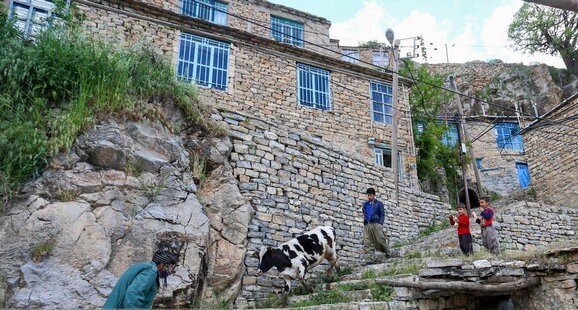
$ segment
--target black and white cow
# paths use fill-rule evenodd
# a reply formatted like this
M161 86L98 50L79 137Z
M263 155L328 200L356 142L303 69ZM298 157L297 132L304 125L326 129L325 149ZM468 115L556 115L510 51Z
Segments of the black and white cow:
M325 259L329 260L330 266L326 273L330 274L333 267L339 270L335 247L335 235L333 227L327 226L322 226L314 229L284 243L275 248L271 247L262 247L260 251L256 251L253 256L259 258L259 273L264 273L268 271L272 268L276 268L279 272L279 276L285 280L284 297L283 302L286 303L288 293L291 287L291 280L299 280L308 291L313 292L311 287L307 285L304 279L308 269L313 268Z

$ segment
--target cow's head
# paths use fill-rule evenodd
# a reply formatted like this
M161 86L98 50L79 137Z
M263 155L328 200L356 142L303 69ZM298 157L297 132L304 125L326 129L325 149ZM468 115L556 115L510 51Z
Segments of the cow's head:
M253 257L259 258L259 264L258 268L260 272L265 273L269 271L273 267L277 268L277 270L281 271L287 267L291 267L291 262L288 256L284 254L282 250L277 248L273 248L269 246L270 247L261 247L261 250L253 252Z

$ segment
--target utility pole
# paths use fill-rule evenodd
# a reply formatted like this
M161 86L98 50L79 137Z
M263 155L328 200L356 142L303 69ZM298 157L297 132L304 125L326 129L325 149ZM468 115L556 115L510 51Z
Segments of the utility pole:
M465 158L464 153L465 155L465 149L464 151L465 146L462 142L462 120L461 114L456 115L456 121L460 122L460 126L458 129L459 158L461 164L462 176L464 183L464 191L466 203L466 206L468 217L471 217L471 205L469 197L469 192L467 180L467 176Z
M456 97L459 116L460 129L463 134L464 145L462 145L460 141L460 153L465 153L467 148L465 144L470 138L465 122L464 117L463 108L461 102L460 96L458 94ZM477 166L475 162L472 164L475 176L478 193L479 197L483 195L481 183ZM457 92L457 87L453 75L449 75L449 79L452 89ZM467 189L467 179L464 170L463 174L465 186L466 196L466 201L469 205L469 195ZM475 155L472 147L469 147L469 153L470 157L475 161ZM462 165L463 165L462 169L465 169L465 159ZM470 214L470 207L468 204L468 214Z
M449 65L449 59L448 50L447 43L445 43L446 60L446 61Z
M387 29L386 34L386 38L392 46L393 64L392 69L393 73L392 102L392 144L391 148L392 156L392 165L394 177L394 184L395 190L394 197L397 204L398 200L399 184L398 150L397 144L398 142L398 97L398 76L397 72L398 68L399 51L398 50L401 41L394 39L394 33L392 29Z

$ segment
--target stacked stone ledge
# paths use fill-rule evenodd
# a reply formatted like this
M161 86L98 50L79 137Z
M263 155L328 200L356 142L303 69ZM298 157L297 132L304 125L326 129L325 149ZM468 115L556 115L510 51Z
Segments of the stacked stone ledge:
M367 187L375 187L386 208L386 228L391 244L416 238L421 230L443 219L449 206L441 202L439 197L414 190L401 184L398 203L394 201L393 173L391 169L378 166L360 156L337 150L317 137L303 132L297 132L274 123L228 110L221 110L219 119L227 123L233 142L233 151L231 155L231 163L242 194L250 200L255 210L255 214L249 226L248 241L248 252L245 258L247 269L243 282L242 298L250 299L263 298L283 287L284 282L272 276L256 276L257 259L251 257L252 252L262 246L276 246L306 231L322 225L329 225L336 229L338 256L341 265L352 266L362 263L363 222L361 208ZM320 271L327 266L319 266Z

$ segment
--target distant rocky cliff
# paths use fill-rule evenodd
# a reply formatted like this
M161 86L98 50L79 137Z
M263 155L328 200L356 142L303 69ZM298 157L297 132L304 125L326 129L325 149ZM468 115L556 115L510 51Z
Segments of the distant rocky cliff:
M544 64L531 66L519 64L491 63L481 62L473 62L464 64L428 64L428 69L432 72L445 77L453 74L456 79L458 91L474 98L461 97L465 114L470 116L481 115L514 116L517 104L522 114L529 116L542 115L566 98L577 91L577 76L562 70L550 67ZM449 108L451 112L457 112L456 107L450 104Z

